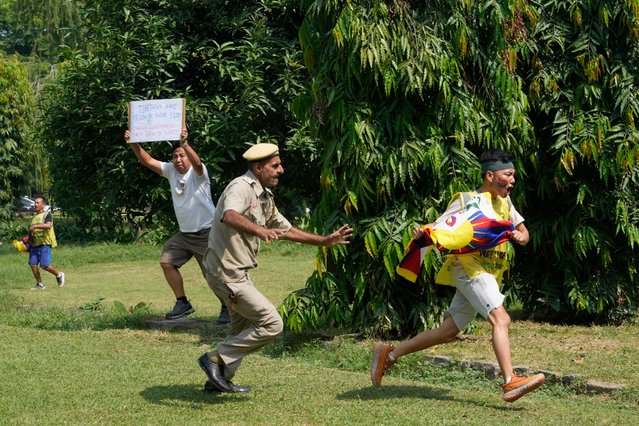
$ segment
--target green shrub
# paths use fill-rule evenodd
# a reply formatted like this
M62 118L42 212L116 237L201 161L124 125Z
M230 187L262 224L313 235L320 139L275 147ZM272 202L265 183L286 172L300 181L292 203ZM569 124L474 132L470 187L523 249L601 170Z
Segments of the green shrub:
M114 301L112 306L108 307L102 304L103 298L98 296L92 301L86 303L76 309L63 308L50 306L29 306L21 304L21 300L11 296L0 295L0 322L12 326L29 327L47 330L73 331L80 330L97 330L125 328L141 328L143 324L151 315L151 307L144 303L139 303L135 307L127 308L120 302Z
M25 221L21 220L17 220L0 220L0 241L6 244L10 244L12 240L19 240L28 234L28 225Z

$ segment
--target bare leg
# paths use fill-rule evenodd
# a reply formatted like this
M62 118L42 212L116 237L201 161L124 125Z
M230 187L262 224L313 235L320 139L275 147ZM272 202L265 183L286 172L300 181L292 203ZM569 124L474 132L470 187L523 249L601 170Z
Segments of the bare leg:
M57 277L59 274L59 272L51 265L50 265L46 267L42 267L42 269L43 269Z
M185 296L184 286L182 277L180 272L178 268L171 264L161 262L160 264L163 270L165 278L175 295L176 299Z
M30 265L32 272L37 283L42 283L40 271L39 270L38 265Z
M509 334L510 317L502 305L489 313L488 320L492 328L492 343L495 354L503 376L504 382L511 376L512 370L512 363L510 347Z
M397 359L402 356L428 348L435 345L452 341L459 332L459 331L452 318L453 317L447 315L441 325L434 329L422 332L411 339L402 343L392 352L393 358Z

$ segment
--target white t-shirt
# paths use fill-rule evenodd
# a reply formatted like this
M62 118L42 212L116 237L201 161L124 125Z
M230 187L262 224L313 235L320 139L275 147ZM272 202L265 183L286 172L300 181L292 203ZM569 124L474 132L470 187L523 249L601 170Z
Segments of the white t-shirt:
M211 197L210 179L206 167L202 164L204 173L199 177L192 166L183 176L177 171L172 163L161 162L162 176L168 179L171 187L171 192L174 210L179 226L181 232L195 232L212 227L211 226L215 211L215 207Z

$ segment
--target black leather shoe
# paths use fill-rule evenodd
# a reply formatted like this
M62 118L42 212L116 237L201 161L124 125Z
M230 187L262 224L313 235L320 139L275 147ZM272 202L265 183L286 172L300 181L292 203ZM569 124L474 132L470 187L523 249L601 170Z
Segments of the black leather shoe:
M206 353L197 360L201 368L206 374L208 378L212 383L218 389L222 392L231 392L231 387L228 382L224 378L222 373L220 370L220 366L210 361Z
M217 388L211 381L207 381L204 386L205 393L216 393L220 392L237 393L246 393L250 391L249 387L235 385L231 381L227 381L231 388L231 391L223 391Z

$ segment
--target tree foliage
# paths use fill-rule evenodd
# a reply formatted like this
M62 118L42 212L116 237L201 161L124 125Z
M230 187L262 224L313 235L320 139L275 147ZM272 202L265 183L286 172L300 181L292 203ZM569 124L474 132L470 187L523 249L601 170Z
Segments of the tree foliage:
M531 116L537 131L539 147L529 158L526 194L527 215L535 238L527 256L518 261L524 285L517 290L528 309L547 317L618 321L628 317L639 304L639 280L637 276L637 251L639 240L638 180L639 176L639 133L634 122L639 113L639 1L576 1L541 1L535 4L540 16L531 36L535 39L536 49L525 70L532 110Z
M4 52L8 55L15 55L27 70L35 90L36 103L30 105L31 109L29 113L33 118L33 123L37 123L40 112L37 106L40 90L46 76L55 71L55 65L59 59L60 45L73 45L82 37L79 28L81 0L0 0L0 52ZM50 185L47 153L37 138L34 129L29 130L30 139L26 139L21 151L27 162L23 169L25 173L24 194L47 193Z
M26 68L21 64L15 56L7 58L0 54L0 205L0 219L7 219L11 213L15 196L19 195L15 191L24 187L25 168L29 165L25 160L26 144L32 124L32 116L34 104L34 95L32 87L29 81Z
M59 205L88 225L98 225L112 229L124 224L147 223L154 219L159 223L174 223L168 187L149 171L135 163L133 154L123 141L127 120L127 102L133 100L184 97L187 101L187 122L191 142L205 162L212 179L214 199L231 178L247 169L239 154L258 140L286 144L291 157L309 161L313 148L308 142L292 133L292 117L286 105L300 91L302 67L295 31L297 15L291 1L196 2L188 1L113 1L87 0L83 20L87 37L80 49L68 51L57 76L48 87L43 135L51 152L51 166L54 183L52 189ZM171 154L168 144L157 143L144 146L158 159L168 162ZM305 189L301 181L293 186L299 190Z
M340 220L354 224L358 236L347 250L335 251L329 263L336 262L335 267L313 277L302 292L289 298L282 311L292 329L329 323L341 326L407 332L437 322L441 317L444 301L430 283L439 262L438 258L428 259L425 277L412 287L400 282L394 272L414 224L432 221L444 209L449 198L457 191L472 189L479 181L476 155L486 147L498 147L514 151L521 159L535 144L533 129L527 114L529 106L522 79L514 71L514 52L528 53L527 38L517 39L509 35L506 23L513 21L519 2L493 2L318 1L310 2L299 36L312 80L307 93L297 101L297 111L311 123L322 145L322 201L315 215L316 223L338 210ZM336 288L330 282L345 283ZM317 300L332 300L328 305ZM326 225L333 226L337 216Z
M517 248L516 274L505 289L523 300L528 311L556 311L563 320L600 316L624 307L637 308L636 247L637 136L634 124L637 98L637 1L440 1L421 2L367 1L307 1L300 39L312 82L296 104L300 116L307 120L322 144L322 202L314 217L316 225L325 217L353 223L358 235L347 250L333 251L304 289L289 298L281 310L292 330L329 325L407 334L440 320L444 304L431 282L441 259L428 258L425 272L415 287L397 280L394 271L414 223L427 223L437 217L454 191L471 189L479 183L476 159L481 150L496 147L514 152L521 184L512 198L527 219L533 243L525 249Z
M0 49L11 54L17 54L27 57L33 56L41 58L50 63L56 63L59 47L64 44L73 45L80 39L81 35L79 31L81 0L0 0L0 10L2 14L0 21Z
M474 189L480 182L476 155L488 148L502 148L515 153L519 182L512 197L531 232L532 243L516 250L515 268L506 284L506 293L522 300L526 311L563 320L618 320L635 311L639 303L636 255L638 237L637 178L639 155L635 120L638 112L639 0L429 0L337 0L208 2L152 0L86 0L83 18L85 39L79 49L69 49L47 92L42 137L51 156L52 192L61 206L87 224L113 229L123 224L167 223L173 220L167 188L150 172L136 164L129 148L123 145L127 100L186 97L191 141L206 162L212 177L214 197L246 165L237 159L247 144L260 140L283 144L288 177L277 190L283 207L309 198L314 207L311 225L317 232L328 232L344 221L353 225L357 233L351 244L317 256L317 270L303 289L290 296L280 310L292 330L328 325L399 334L411 333L439 321L450 294L431 284L442 259L432 254L416 286L399 281L394 271L414 224L435 220L455 191ZM170 156L167 144L148 144L153 155L163 160Z

